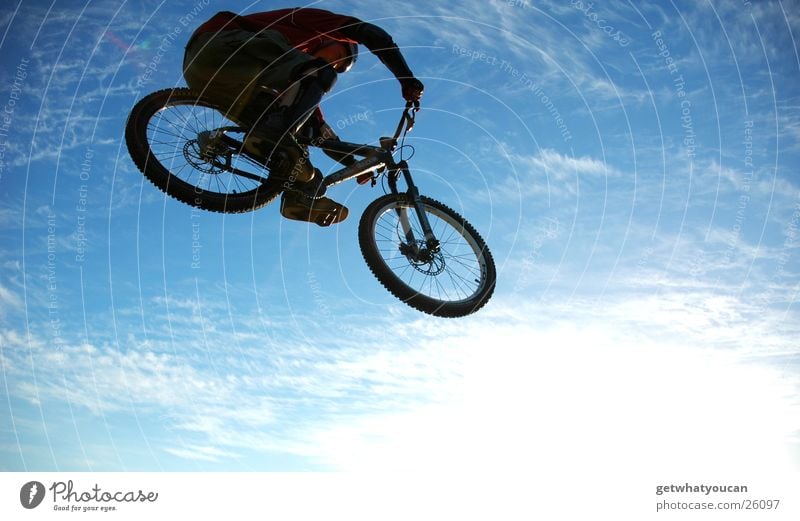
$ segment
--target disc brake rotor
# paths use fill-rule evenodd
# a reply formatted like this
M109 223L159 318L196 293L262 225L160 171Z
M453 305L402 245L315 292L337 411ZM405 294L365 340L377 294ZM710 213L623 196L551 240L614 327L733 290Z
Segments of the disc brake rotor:
M445 260L441 252L432 252L427 246L424 240L416 240L419 254L413 255L411 249L405 243L401 243L401 252L405 255L409 262L417 271L430 276L434 276L438 275L444 271L446 267Z

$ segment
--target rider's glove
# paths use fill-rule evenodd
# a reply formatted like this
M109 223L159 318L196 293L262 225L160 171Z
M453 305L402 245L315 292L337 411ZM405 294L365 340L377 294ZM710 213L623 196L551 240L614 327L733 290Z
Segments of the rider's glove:
M400 79L403 97L406 101L414 103L416 107L419 107L420 99L424 91L424 86L421 81L413 77L405 78Z

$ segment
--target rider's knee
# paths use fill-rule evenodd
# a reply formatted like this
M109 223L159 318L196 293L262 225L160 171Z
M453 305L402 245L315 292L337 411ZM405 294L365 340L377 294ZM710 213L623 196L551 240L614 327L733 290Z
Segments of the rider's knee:
M327 93L332 89L335 84L338 77L338 73L334 70L331 64L327 63L325 66L317 70L317 74L318 80L323 91Z
M303 84L314 82L324 93L329 92L335 84L338 77L337 73L334 69L331 64L320 59L316 59L307 63L300 69L296 75L296 79Z

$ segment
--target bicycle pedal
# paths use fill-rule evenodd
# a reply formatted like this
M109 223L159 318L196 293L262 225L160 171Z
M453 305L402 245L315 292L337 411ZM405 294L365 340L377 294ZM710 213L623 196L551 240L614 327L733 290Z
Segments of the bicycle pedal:
M342 206L339 208L333 209L330 211L316 216L314 223L322 227L327 227L342 221L347 218L349 212L346 206Z

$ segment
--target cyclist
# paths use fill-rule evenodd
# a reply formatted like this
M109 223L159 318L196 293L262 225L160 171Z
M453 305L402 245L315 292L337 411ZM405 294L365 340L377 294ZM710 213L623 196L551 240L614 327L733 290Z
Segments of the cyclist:
M288 180L281 204L281 214L288 218L330 224L345 220L348 208L327 198L313 199L304 194L313 193L323 175L309 163L307 150L296 142L294 134L303 133L312 138L338 139L334 131L325 121L319 107L323 95L330 91L340 73L347 72L356 62L359 44L366 46L399 79L403 99L418 104L425 87L413 74L391 36L381 28L353 17L313 8L289 8L240 16L231 12L219 12L194 31L187 44L184 59L183 72L188 85L225 110L229 118L253 129L245 141L245 152L263 162L268 158L271 172ZM352 157L325 151L329 156L346 165L355 161ZM359 182L367 182L371 176L367 174L359 178Z

